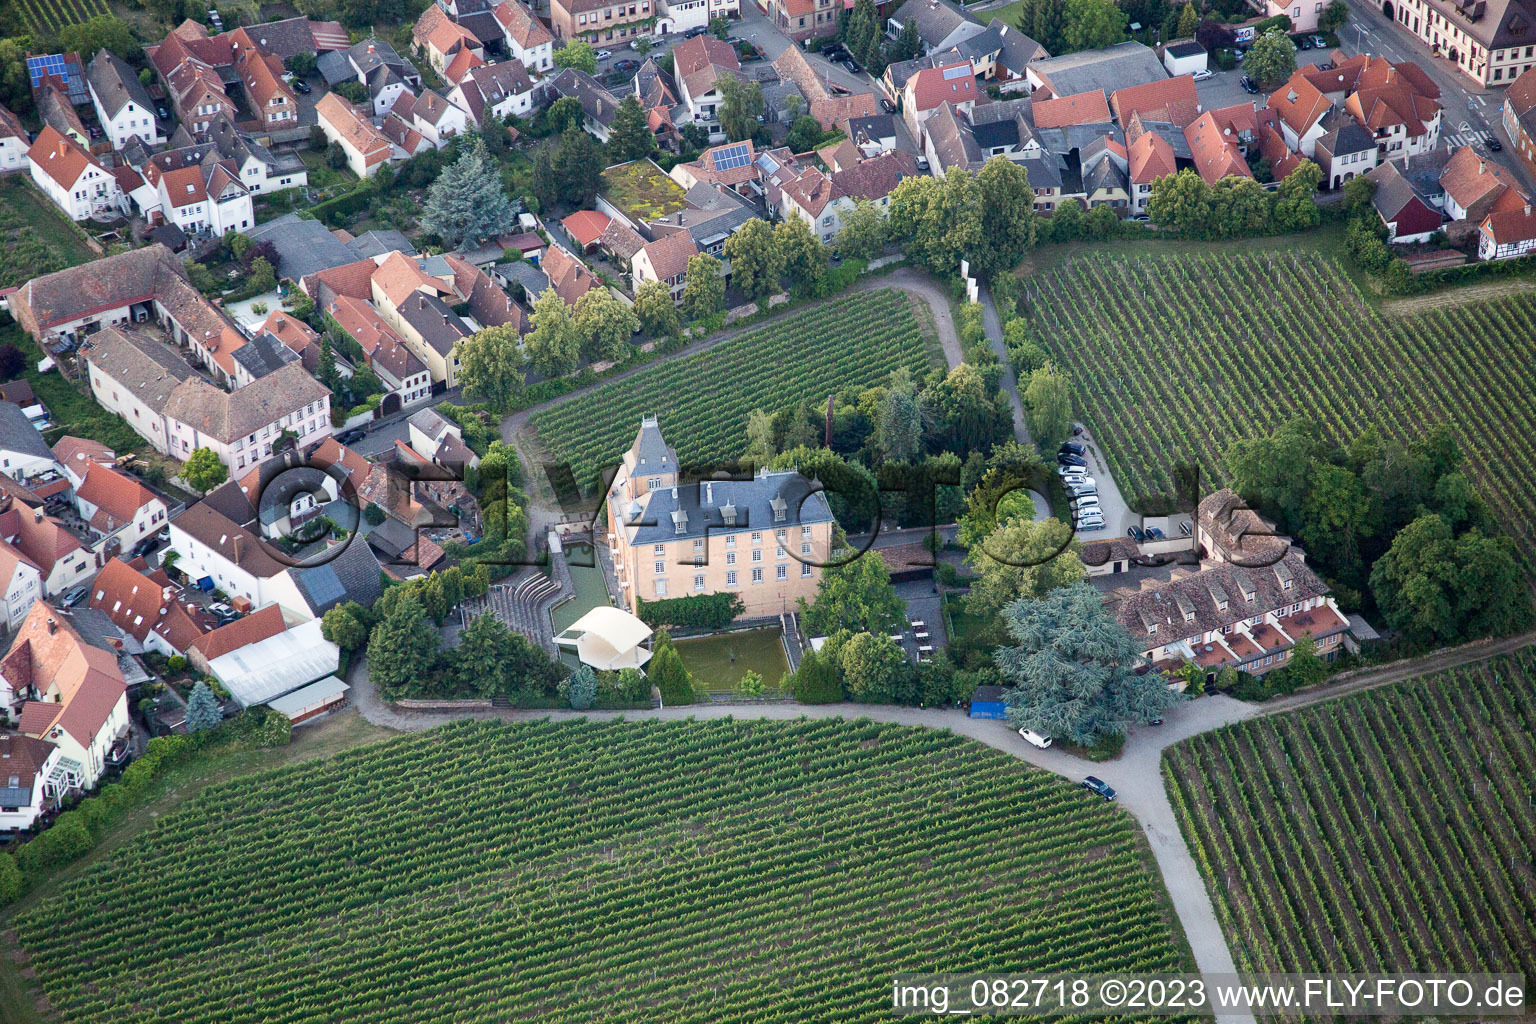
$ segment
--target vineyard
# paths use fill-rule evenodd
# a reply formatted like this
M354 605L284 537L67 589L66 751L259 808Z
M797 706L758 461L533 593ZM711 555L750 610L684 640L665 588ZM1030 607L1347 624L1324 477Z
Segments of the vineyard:
M659 414L662 431L685 465L741 457L746 445L746 424L752 408L774 410L803 401L823 405L831 392L882 383L894 369L905 366L920 374L930 367L920 330L903 293L890 289L853 294L812 308L688 358L668 361L624 380L606 384L534 416L533 424L553 460L569 462L578 482L585 487L602 467L617 462L633 441L642 414Z
M1166 917L1162 890L1131 818L1071 784L944 731L835 720L779 722L461 724L212 787L19 916L13 925L58 1019L73 1022L190 1024L642 1020L720 1024L887 1021L891 974L899 970L1183 970L1189 959Z
M1190 846L1206 877L1240 970L1369 972L1445 970L1536 973L1536 874L1532 861L1536 840L1536 657L1529 650L1444 674L1222 729L1178 744L1167 751L1163 772Z
M16 0L19 5L22 25L30 32L56 35L59 30L70 25L87 23L92 17L111 14L106 0Z
M1531 387L1531 367L1536 364L1536 297L1525 295L1477 304L1449 305L1415 318L1387 318L1368 305L1335 261L1314 251L1285 254L1078 258L1026 281L1025 296L1038 337L1074 379L1080 412L1102 442L1115 479L1134 504L1173 490L1171 470L1176 462L1197 461L1213 486L1223 479L1218 455L1231 440L1266 433L1296 414L1310 414L1333 442L1348 439L1372 424L1388 437L1411 441L1437 421L1458 424L1469 471L1530 565L1536 548L1536 388Z

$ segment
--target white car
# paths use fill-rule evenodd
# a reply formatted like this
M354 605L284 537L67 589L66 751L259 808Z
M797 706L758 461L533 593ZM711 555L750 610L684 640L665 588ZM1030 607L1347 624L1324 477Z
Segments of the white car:
M1038 748L1043 749L1049 748L1052 744L1052 738L1029 730L1021 727L1018 731L1019 736L1032 745Z
M1195 71L1192 75L1193 81L1198 82L1206 80L1212 77L1214 73L1208 69L1202 69Z
M595 58L599 61L607 60L612 57L612 52L605 49L596 51Z
M1096 493L1096 483L1093 477L1078 477L1076 478L1068 478L1063 481L1064 485L1071 491L1075 493L1092 492Z

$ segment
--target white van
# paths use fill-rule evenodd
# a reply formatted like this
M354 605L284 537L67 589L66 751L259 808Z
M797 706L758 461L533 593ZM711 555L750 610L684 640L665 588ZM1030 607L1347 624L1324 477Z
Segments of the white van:
M1019 736L1033 746L1042 749L1048 748L1052 745L1052 741L1051 737L1042 735L1021 727L1018 731Z

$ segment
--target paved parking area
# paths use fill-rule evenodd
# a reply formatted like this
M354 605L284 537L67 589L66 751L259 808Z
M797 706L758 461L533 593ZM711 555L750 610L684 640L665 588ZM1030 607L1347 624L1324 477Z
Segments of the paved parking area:
M1105 523L1104 529L1082 534L1082 539L1087 540L1111 539L1125 536L1129 526L1142 524L1142 516L1131 509L1112 476L1101 447L1084 425L1079 424L1084 432L1074 440L1086 446L1089 474L1094 480Z
M1264 94L1254 96L1245 92L1239 84L1243 71L1241 63L1234 70L1225 72L1215 69L1214 64L1210 67L1213 73L1212 77L1196 84L1197 96L1203 109L1208 111L1255 100L1261 106L1265 105ZM1329 60L1330 50L1323 49L1297 50L1296 56L1298 67L1323 63Z

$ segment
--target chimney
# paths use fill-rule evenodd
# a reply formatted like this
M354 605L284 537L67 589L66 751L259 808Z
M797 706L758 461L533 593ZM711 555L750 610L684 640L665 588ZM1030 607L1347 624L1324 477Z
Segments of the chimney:
M1530 203L1526 203L1524 207L1524 214L1527 218L1531 216L1532 208Z
M706 482L706 504L713 504L712 482Z
M236 535L233 539L233 545L236 563L238 564L242 561L244 552L243 535Z
M50 616L47 620L47 627L50 635L55 634L57 627L56 620Z
M43 520L44 514L41 509L34 509L34 524L40 524Z

